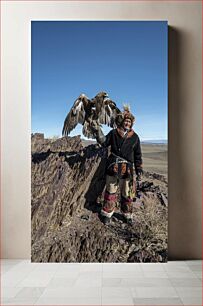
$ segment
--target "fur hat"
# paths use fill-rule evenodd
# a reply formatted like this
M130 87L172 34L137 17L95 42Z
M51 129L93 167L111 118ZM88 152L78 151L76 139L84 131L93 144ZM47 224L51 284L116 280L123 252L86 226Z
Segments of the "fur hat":
M133 124L135 120L135 118L131 112L130 113L130 109L129 105L125 104L123 107L124 109L124 113L123 111L124 117L124 121L126 119L130 119L132 123Z
M132 123L131 125L131 129L132 128L134 121L135 123L135 118L133 114L130 112L130 108L129 105L125 104L123 106L124 111L123 109L123 112L122 112L117 115L116 122L117 126L120 126L118 127L122 126L124 120L126 119L130 119Z

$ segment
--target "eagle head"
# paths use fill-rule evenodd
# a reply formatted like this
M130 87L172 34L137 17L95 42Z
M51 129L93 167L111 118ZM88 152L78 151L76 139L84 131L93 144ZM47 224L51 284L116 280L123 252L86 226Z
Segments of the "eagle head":
M96 96L98 98L103 98L104 99L108 97L108 94L106 92L102 91L103 92L99 92Z
M99 103L102 103L109 99L109 97L107 93L103 91L101 92L99 92L95 97L96 101L100 102L99 101L101 102Z

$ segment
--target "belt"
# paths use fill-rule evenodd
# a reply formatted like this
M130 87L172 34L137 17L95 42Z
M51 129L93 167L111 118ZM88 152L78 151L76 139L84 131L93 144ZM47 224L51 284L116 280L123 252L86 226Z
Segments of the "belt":
M132 164L132 163L123 158L119 156L114 153L111 154L114 155L116 158L116 163L118 159L118 162L123 163L123 162L126 163Z
M121 157L115 154L116 153L111 153L112 155L116 157L116 161L110 164L108 167L109 168L113 165L119 163L125 163L132 164L132 163Z

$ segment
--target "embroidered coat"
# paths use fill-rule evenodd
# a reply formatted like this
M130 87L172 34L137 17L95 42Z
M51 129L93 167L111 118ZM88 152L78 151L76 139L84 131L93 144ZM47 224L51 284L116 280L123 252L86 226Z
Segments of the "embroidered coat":
M142 155L141 151L140 140L137 134L131 129L124 135L124 129L118 128L110 131L106 136L104 141L100 144L105 147L111 146L111 153L108 158L107 165L107 171L106 171L108 175L116 175L122 178L132 177L133 173L133 163L137 174L138 169L142 168Z

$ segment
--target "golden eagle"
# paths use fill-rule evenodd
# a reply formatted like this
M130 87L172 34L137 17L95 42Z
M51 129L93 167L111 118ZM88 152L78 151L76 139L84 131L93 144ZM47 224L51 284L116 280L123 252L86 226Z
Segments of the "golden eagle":
M94 134L94 130L98 125L100 126L103 124L107 125L113 128L115 128L117 124L116 119L118 117L116 116L122 112L117 108L116 103L111 100L106 92L99 92L94 98L90 100L85 94L82 94L77 98L65 119L63 128L62 133L63 136L67 136L76 126L79 123L83 125L82 134L88 138L95 138Z

